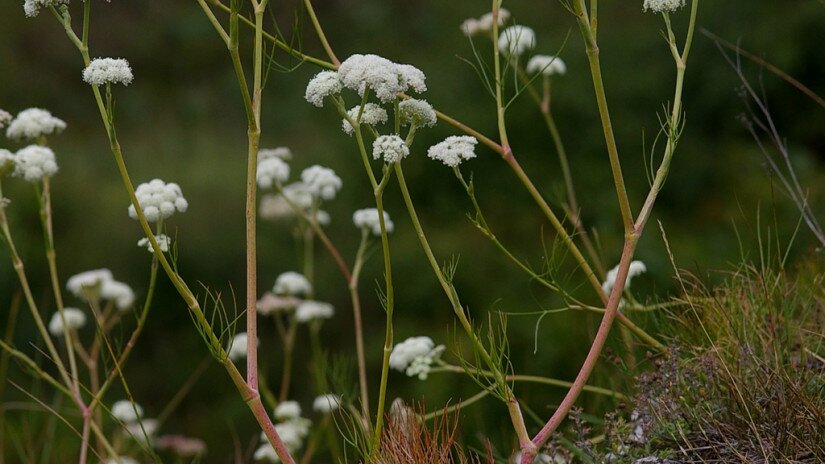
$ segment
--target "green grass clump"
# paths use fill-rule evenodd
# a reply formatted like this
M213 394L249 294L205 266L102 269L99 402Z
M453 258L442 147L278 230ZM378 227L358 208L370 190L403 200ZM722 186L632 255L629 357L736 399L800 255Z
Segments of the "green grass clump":
M743 267L731 274L724 284L712 290L684 282L687 308L673 315L675 340L668 354L654 361L656 369L640 376L637 395L628 421L621 414L611 414L606 418L605 434L599 446L582 446L595 462L633 463L638 462L683 463L825 463L825 284L822 256L815 256L804 265L791 272Z

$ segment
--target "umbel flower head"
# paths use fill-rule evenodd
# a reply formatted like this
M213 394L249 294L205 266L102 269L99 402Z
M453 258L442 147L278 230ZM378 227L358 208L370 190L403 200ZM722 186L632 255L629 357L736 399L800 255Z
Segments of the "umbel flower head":
M640 275L646 272L646 266L642 261L636 260L631 262L628 271L625 288L630 288L631 279ZM604 292L609 295L615 285L617 276L618 275L619 265L617 265L607 273L605 281L602 285Z
M381 135L373 142L373 158L377 160L383 158L385 163L392 164L399 162L407 156L409 155L409 149L402 138L397 135Z
M8 112L4 110L0 109L0 129L1 129L7 125L13 120L13 116Z
M407 126L414 125L418 127L431 127L435 125L437 121L437 116L435 111L432 106L427 101L410 98L399 103L399 111L402 125Z
M304 296L312 292L311 284L305 276L296 272L290 271L282 273L278 276L272 290L276 295L289 296Z
M462 161L471 159L476 157L475 151L475 147L478 141L475 137L469 136L450 136L442 142L430 147L428 151L428 157L432 159L440 161L450 167L458 166Z
M155 239L161 251L165 253L169 251L172 240L168 235L164 234L155 235ZM137 242L138 247L146 248L150 253L154 253L152 245L150 241L146 236Z
M361 115L359 124L364 124L372 126L376 126L387 122L388 118L387 112L379 105L370 102L365 104L362 112L360 104L347 111L348 117L354 121L358 122L359 111ZM342 129L346 134L351 135L354 133L354 129L347 119L342 119Z
M644 11L650 11L656 13L669 13L674 12L680 8L685 6L685 0L644 0L643 7Z
M298 418L300 417L302 411L299 403L295 401L282 401L275 407L274 414L275 418L281 421Z
M526 67L526 72L529 74L535 74L540 73L546 76L558 75L562 75L566 74L566 65L562 59L556 56L544 55L534 55L529 61Z
M274 148L265 148L258 151L258 162L273 157L280 158L281 160L288 161L292 160L293 156L292 151L287 147L278 147Z
M527 51L535 47L535 33L531 28L520 25L515 25L509 27L503 31L499 37L498 46L501 53L507 54L513 56L519 56L523 54Z
M7 137L14 140L21 140L26 139L31 140L36 139L42 136L56 134L62 132L67 126L64 121L52 115L48 110L37 108L30 108L20 112L9 124L6 133Z
M296 309L295 316L297 322L306 323L314 320L329 319L334 316L334 308L331 304L323 302L311 300L306 300L301 302Z
M79 309L67 307L63 309L63 314L62 318L59 312L55 312L51 318L48 327L49 332L54 336L62 336L64 331L64 319L65 321L65 327L71 330L78 330L84 326L86 322L86 316L84 312Z
M306 418L298 418L275 424L275 429L287 449L291 454L301 449L304 443L304 439L308 436L311 423ZM273 463L277 463L281 462L274 449L270 443L266 442L259 447L254 453L253 458L256 461L265 461ZM266 436L262 433L261 439L266 441Z
M242 358L246 358L248 351L248 336L246 332L242 332L235 335L227 348L228 357L233 361L237 361ZM258 339L258 345L261 343Z
M340 93L343 88L339 73L334 71L322 71L314 76L308 84L305 93L305 99L310 103L317 107L322 107L325 98Z
M256 177L257 183L261 188L269 188L276 184L282 184L287 181L290 173L289 165L279 157L273 156L258 160Z
M336 410L340 407L341 403L341 396L334 394L324 394L315 398L313 402L313 410L322 414L328 414Z
M419 93L426 91L426 77L422 71L411 65L395 63L385 58L372 54L363 55L355 54L343 61L338 70L339 79L344 87L357 91L362 98L368 88L381 101L385 103L391 102L400 93L410 89Z
M305 183L301 182L295 182L284 187L282 191L284 198L297 208L308 211L311 209L314 203L313 193L309 189Z
M66 286L69 291L77 297L87 301L93 301L98 299L111 301L119 310L124 311L132 307L135 300L135 296L130 286L124 283L114 280L113 276L110 270L104 268L83 272L75 275L69 278Z
M490 32L492 29L494 21L492 12L488 12L477 19L475 18L469 18L463 22L460 28L465 35L470 36L485 32ZM510 18L510 13L507 9L499 8L498 15L498 25L501 26Z
M13 173L16 167L16 159L15 154L8 150L0 148L0 179L7 175Z
M104 281L100 289L100 298L114 303L118 310L125 311L131 308L135 300L135 296L133 291L130 286L124 283L113 280Z
M379 236L381 233L378 210L375 208L366 208L364 209L359 209L353 213L353 222L357 228L371 231L374 235ZM391 233L394 229L394 225L388 213L384 210L383 214L384 218L384 223L387 233Z
M135 191L137 199L143 211L147 221L152 222L156 222L161 219L166 219L176 212L185 212L188 208L188 201L183 197L181 189L177 183L167 183L159 179L155 179L147 183L140 184ZM134 219L138 218L134 205L129 205L128 210L129 216Z
M111 409L111 413L114 418L127 424L138 422L143 416L144 412L141 406L128 400L119 400L112 405Z
M67 282L66 287L71 293L78 297L83 299L98 298L103 285L106 282L114 280L111 271L108 269L103 268L82 272L70 277Z
M48 147L37 145L30 145L16 152L15 159L15 167L14 176L21 177L30 182L36 182L40 181L44 178L53 176L58 170L54 152Z
M69 0L25 0L23 5L25 14L28 17L34 17L38 15L41 8L46 8L50 6L56 6L62 4L69 4Z
M417 377L421 380L426 380L433 363L438 360L445 349L444 345L435 346L431 338L424 336L419 337L411 337L403 342L396 345L390 355L389 364L391 368L405 373L411 377Z
M83 70L83 80L90 85L100 86L106 84L122 84L127 87L133 80L133 74L130 66L127 60L119 58L96 58Z
M306 189L313 197L328 200L334 199L337 193L342 188L342 180L335 173L332 169L318 165L314 165L304 170L301 174L301 179Z

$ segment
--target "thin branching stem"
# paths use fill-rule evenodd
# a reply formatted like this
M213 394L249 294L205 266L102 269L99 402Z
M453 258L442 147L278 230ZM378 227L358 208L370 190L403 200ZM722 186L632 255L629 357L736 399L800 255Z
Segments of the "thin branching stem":
M412 223L422 248L434 273L451 304L452 308L460 323L472 342L474 349L481 357L490 370L495 374L494 379L498 387L506 392L506 402L511 420L522 445L529 441L529 436L519 406L505 377L500 368L491 357L488 351L479 338L458 298L458 294L453 286L447 279L437 261L422 227L410 195L404 176L402 167L399 163L396 167L396 172L402 195Z
M698 9L699 0L693 0L691 6L690 21L685 44L682 54L674 53L674 58L676 62L677 78L672 117L668 124L668 141L662 161L644 206L630 232L626 234L623 250L618 269L615 285L610 294L601 323L587 356L573 384L557 409L552 416L532 440L538 446L543 446L559 426L573 406L593 370L608 336L619 305L626 281L629 268L639 238L650 215L657 195L667 175L678 137L684 74L693 36ZM674 50L676 46L666 13L665 22L668 29L669 46ZM579 18L586 41L588 37L587 31ZM583 0L579 5L583 6Z

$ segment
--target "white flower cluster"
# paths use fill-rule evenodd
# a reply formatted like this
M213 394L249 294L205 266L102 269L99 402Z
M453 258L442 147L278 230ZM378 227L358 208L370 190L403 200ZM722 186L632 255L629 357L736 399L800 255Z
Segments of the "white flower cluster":
M294 214L284 196L280 194L266 194L261 197L259 207L259 214L261 218L271 220L277 220L283 218L292 217Z
M354 107L347 111L348 117L359 124L364 124L374 126L381 124L386 123L388 119L388 115L385 109L374 103L369 102L364 105L363 111L361 111L361 106L359 105ZM352 136L354 130L348 119L342 119L342 128L345 133ZM358 119L359 113L361 113L360 122Z
M353 213L353 222L357 228L369 230L378 237L381 233L378 210L375 208L367 208L363 209L359 209ZM392 233L394 229L394 225L388 213L384 210L384 223L387 233Z
M83 272L75 275L69 278L66 285L67 289L76 296L84 298L88 295L93 297L97 296L104 282L113 280L113 275L109 269L104 268Z
M273 287L273 291L276 295L297 296L304 296L311 293L312 289L311 284L305 276L296 272L289 271L281 274L276 278L276 281Z
M302 411L301 407L299 403L295 401L281 401L276 407L274 411L274 415L277 420L283 421L297 418L301 416Z
M383 158L384 162L388 164L393 164L399 162L409 155L409 149L403 139L397 135L382 135L377 137L373 144L373 158L377 160Z
M56 6L62 4L68 4L70 0L25 0L23 5L25 14L28 17L34 17L38 15L41 8L46 8L50 6Z
M328 200L334 199L337 193L342 188L343 182L332 169L317 165L315 165L303 170L301 174L301 179L306 189L313 197Z
M300 302L300 299L292 296L279 296L272 292L265 292L263 296L256 302L257 313L265 316L278 313L294 310Z
M391 368L405 373L411 377L417 377L421 380L426 380L433 363L440 359L441 355L445 349L444 345L436 346L431 338L424 336L419 337L411 337L395 346L390 354L389 364Z
M625 287L626 289L630 287L631 279L646 272L646 266L642 261L636 260L631 262L628 271ZM607 273L606 278L602 285L604 292L609 295L615 285L617 276L618 275L619 265L616 266Z
M315 106L322 107L324 99L330 96L340 93L343 88L338 72L332 71L322 71L314 76L308 84L305 93L305 99Z
M275 184L282 184L288 180L290 172L290 166L282 159L275 156L271 156L259 160L257 166L256 180L258 185L262 188L270 188Z
M656 13L669 13L674 12L680 8L685 6L685 0L644 0L643 7L644 11L650 11Z
M16 159L15 154L8 150L0 148L0 179L5 176L14 172L16 168Z
M296 321L300 323L307 323L315 320L326 319L331 319L334 315L334 308L331 304L323 302L311 300L304 300L297 306L295 314Z
M492 31L494 21L492 12L488 12L479 18L470 18L466 20L461 24L460 28L463 33L468 36L472 36L484 32L488 33ZM501 26L510 18L510 13L507 9L499 8L498 13L498 25Z
M157 242L160 249L164 253L169 251L172 242L172 238L165 234L159 234L155 236L156 243ZM150 253L154 253L152 245L150 241L146 236L137 242L138 247L146 248Z
M120 58L96 58L83 70L83 80L90 85L99 86L107 84L121 84L127 87L133 80L133 75L132 70L127 60Z
M498 47L501 53L516 57L522 55L527 51L534 48L536 43L535 33L531 28L520 25L515 25L509 27L503 31L499 37L498 43Z
M281 421L275 425L275 430L285 446L290 453L295 453L303 447L304 441L308 436L312 424L310 420L300 416L301 409L297 402L290 401L286 401L279 404L275 410L275 417ZM255 451L253 458L256 461L266 461L274 463L280 462L280 460L271 444L268 443L266 435L262 432L261 435L261 440L265 442Z
M150 419L144 418L144 411L141 406L128 400L120 400L113 404L110 411L113 417L124 424L126 433L135 440L149 444L154 441L155 435L160 425L156 419Z
M385 58L371 54L364 55L355 54L343 61L339 67L337 74L341 83L344 87L357 91L362 98L368 89L376 95L379 100L385 103L391 102L397 95L410 89L419 93L426 91L426 77L422 71L411 65L395 63ZM310 94L309 87L306 94ZM307 98L312 104L314 101ZM328 79L332 79L331 75Z
M437 116L435 110L427 101L410 98L399 103L399 113L402 125L409 126L414 125L418 127L431 127L435 125L437 121Z
M14 176L21 177L30 182L37 182L46 177L50 177L57 173L58 169L54 153L50 148L39 145L30 145L19 150L15 156L15 167Z
M324 394L315 398L313 404L313 410L319 413L324 414L328 414L335 411L340 408L341 402L341 396L334 394Z
M266 148L258 150L258 159L259 161L273 157L279 158L285 161L290 161L293 157L292 151L287 147L278 147L274 148Z
M64 335L64 326L70 330L78 330L84 326L86 322L86 315L80 309L67 307L63 309L63 314L62 318L59 311L54 313L51 318L48 327L49 333L56 337Z
M28 139L29 140L36 139L43 136L55 134L62 132L67 126L64 121L52 115L48 110L37 108L30 108L20 112L9 124L6 133L7 137L14 140Z
M526 67L526 72L529 74L535 74L540 73L546 76L559 75L565 75L567 70L565 62L560 58L556 56L544 55L534 55L529 61Z
M314 201L313 195L305 184L301 182L296 182L286 186L282 189L282 193L285 198L296 207L300 209L309 211L312 208Z
M105 300L113 302L118 309L122 311L128 310L134 304L135 298L134 292L127 284L115 280L110 270L105 269L100 269L83 272L70 277L67 282L67 289L77 297L88 301L99 300Z
M443 141L430 147L428 151L428 157L432 159L440 161L450 167L458 166L462 161L471 159L476 157L475 151L475 147L478 141L475 137L469 136L450 136Z
M227 348L228 357L233 361L237 361L242 358L246 358L248 353L248 336L246 332L242 332L235 335ZM260 340L258 340L256 345L260 345Z
M116 419L125 423L131 423L140 420L143 416L144 412L141 406L128 400L121 400L114 403L111 408L111 415Z
M0 109L0 129L1 129L7 125L13 120L13 116L8 112L4 110Z
M147 221L154 222L170 217L175 211L184 212L188 209L188 202L183 196L181 189L177 183L167 183L159 179L155 179L147 183L140 184L135 191L137 199L143 211ZM138 218L134 205L130 205L128 209L129 216L134 219Z
M155 438L155 436L160 425L159 421L155 419L143 419L138 422L127 423L125 428L130 437L134 440L142 443L148 446L153 446Z
M100 297L105 300L112 301L119 310L124 311L132 307L135 300L135 296L131 287L124 283L112 280L103 282L100 292Z

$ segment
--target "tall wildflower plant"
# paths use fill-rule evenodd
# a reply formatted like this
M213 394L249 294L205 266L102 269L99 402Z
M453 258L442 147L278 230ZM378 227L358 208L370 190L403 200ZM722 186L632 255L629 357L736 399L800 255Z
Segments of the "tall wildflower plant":
M633 255L669 172L684 125L682 95L700 0L645 0L639 8L661 17L664 37L676 68L674 95L657 136L661 153L649 153L659 166L650 171L650 190L635 214L625 184L600 61L598 0L572 0L562 3L576 23L584 43L597 104L593 115L601 125L625 238L618 265L608 270L582 218L564 144L552 112L551 89L568 71L560 55L532 54L539 47L533 29L512 22L501 0L493 0L489 12L461 24L480 63L476 66L495 104L496 135L485 135L437 109L423 97L429 86L424 72L415 66L372 54L353 54L339 61L310 0L302 1L326 58L308 56L287 43L278 31L268 32L264 21L271 8L270 0L195 0L198 6L226 48L236 77L247 128L246 166L244 330L239 332L220 295L206 288L201 301L178 270L175 250L178 245L165 228L173 216L189 209L181 185L157 179L134 186L117 133L115 100L136 77L126 58L95 58L90 43L91 9L107 7L91 1L25 0L25 15L51 14L80 54L83 79L89 86L130 204L128 214L137 221L144 237L138 243L152 253L150 285L131 337L125 347L115 347L106 335L135 304L134 292L103 269L70 278L67 288L89 307L98 336L87 349L79 340L87 313L63 304L51 218L50 177L57 173L56 157L47 140L67 128L65 122L40 109L29 109L14 117L0 110L0 121L11 140L33 142L14 153L0 149L0 182L11 174L32 183L39 202L53 295L58 310L47 326L32 294L5 212L10 203L0 195L0 228L27 303L59 377L55 378L24 353L3 341L2 348L71 400L82 416L80 463L88 462L90 451L102 460L129 462L106 432L100 406L109 387L118 380L129 393L122 369L149 313L158 270L162 270L180 295L211 355L222 365L262 430L262 443L254 453L254 460L291 463L308 461L325 445L337 460L346 459L334 430L344 431L344 440L366 462L400 462L398 456L418 437L408 437L396 416L387 428L389 375L394 370L423 380L436 373L468 375L479 385L479 393L455 406L449 413L491 396L505 408L518 446L511 455L517 463L551 462L548 445L583 391L624 400L624 394L587 384L617 319L631 348L636 339L661 352L665 347L621 310L639 305L629 292L630 279L647 270ZM560 296L568 309L587 310L603 315L579 372L572 381L517 373L511 362L505 322L488 318L487 328L476 322L455 283L458 263L438 258L419 215L402 165L425 155L450 169L473 203L472 223L515 267ZM370 185L373 202L351 216L361 239L351 266L326 232L330 215L324 210L344 185L333 170L319 165L307 166L291 184L292 154L288 148L261 148L263 94L273 46L320 70L307 84L304 98L309 104L335 112ZM593 291L589 299L576 298L552 272L537 272L511 252L489 225L465 166L484 156L482 150L496 153L524 187ZM396 226L383 204L389 183L396 182L419 245L473 353L454 364L445 360L446 347L424 335L397 342L394 324L396 302L391 235ZM358 392L348 396L330 375L321 333L324 321L335 316L336 308L320 298L315 279L315 249L318 242L331 255L350 294L358 375ZM526 91L538 106L559 159L566 197L559 212L547 202L519 161L508 131L507 109ZM257 217L268 219L290 218L302 256L301 272L286 269L263 296L257 287ZM366 363L359 279L374 244L382 252L383 278L377 303L384 311L385 325L376 400L372 403ZM537 431L531 431L516 390L523 381L567 389L565 397ZM136 441L141 451L153 457L158 443L149 439L160 424L150 421L130 395L106 410ZM321 418L314 427L297 402L290 400L294 384L309 385L309 376L297 374L291 362L305 326L316 371L312 375L316 397L312 408ZM258 316L272 321L281 340L283 367L278 388L273 390L258 360ZM441 120L457 132L425 150L414 143L418 132L434 127ZM405 409L411 430L426 436L424 421L439 417L440 413L421 414ZM673 14L689 14L687 30L680 38L669 19ZM443 425L432 436L446 433L442 453L451 454L454 433ZM95 371L101 352L116 360L108 373ZM241 53L241 28L252 30L251 47ZM80 383L79 362L91 372L90 386ZM482 53L489 53L493 66L488 68ZM433 452L420 445L419 453Z

